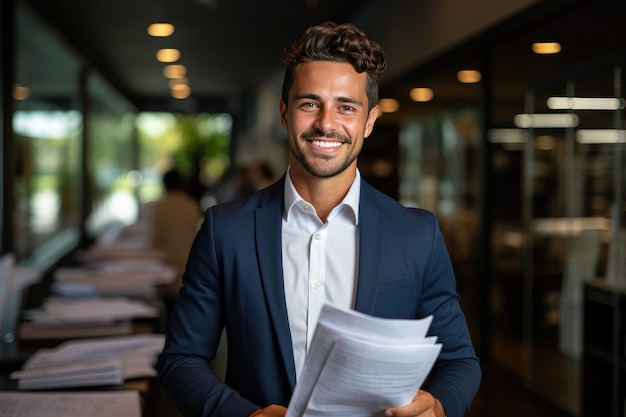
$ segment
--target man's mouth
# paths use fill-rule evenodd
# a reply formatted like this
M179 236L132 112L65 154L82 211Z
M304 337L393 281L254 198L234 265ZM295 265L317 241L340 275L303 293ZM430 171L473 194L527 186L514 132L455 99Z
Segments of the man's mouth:
M333 141L332 141L310 140L311 144L317 147L328 148L334 148L339 147L343 144L341 143L343 142Z

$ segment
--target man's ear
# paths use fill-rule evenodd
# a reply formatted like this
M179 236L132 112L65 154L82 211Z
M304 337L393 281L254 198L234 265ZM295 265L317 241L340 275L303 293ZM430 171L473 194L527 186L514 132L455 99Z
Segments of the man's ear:
M374 125L378 117L379 109L379 107L380 106L376 105L369 111L364 133L364 138L365 138L369 137L372 131L373 131Z
M279 101L279 107L281 123L284 128L287 129L287 123L286 119L287 105L283 100L282 97Z

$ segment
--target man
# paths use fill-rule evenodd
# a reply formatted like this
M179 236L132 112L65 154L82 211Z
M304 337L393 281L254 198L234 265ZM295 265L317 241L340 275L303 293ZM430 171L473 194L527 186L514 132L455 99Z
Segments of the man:
M284 416L305 357L323 302L381 317L412 319L434 315L430 331L444 347L427 383L410 404L384 409L385 416L460 417L467 411L480 382L480 369L458 301L453 271L435 216L425 210L407 209L361 180L356 159L378 116L378 85L387 60L381 47L353 25L328 23L308 29L286 57L280 116L288 137L290 155L288 172L275 184L254 194L249 199L210 208L190 253L184 281L168 333L166 345L157 365L163 387L185 416ZM228 365L224 384L211 367L224 325L228 338Z

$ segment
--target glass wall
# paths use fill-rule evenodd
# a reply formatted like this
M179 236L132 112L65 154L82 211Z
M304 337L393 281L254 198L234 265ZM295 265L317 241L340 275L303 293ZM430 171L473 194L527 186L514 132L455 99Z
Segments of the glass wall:
M590 388L584 382L592 379L592 370L583 378L584 324L584 285L588 283L600 287L623 288L626 284L622 263L620 234L623 208L624 176L622 168L624 139L621 128L621 120L624 103L621 90L623 65L598 62L597 66L558 81L539 81L529 89L527 107L531 112L530 117L518 118L518 123L528 127L529 139L524 149L526 214L525 219L526 236L524 279L525 307L528 319L524 335L529 351L525 372L529 383L539 391L551 393L551 398L565 409L575 414L581 412L583 394ZM608 391L617 387L609 375L604 382Z
M462 294L461 301L464 310L471 313L470 327L472 336L476 344L480 343L480 329L475 322L482 298L476 274L479 243L478 181L477 162L477 147L480 137L479 111L477 105L472 105L405 123L401 129L400 142L402 159L401 168L400 200L404 205L424 208L437 213L448 250L455 269L458 291Z
M16 5L16 49L15 82L13 86L14 111L12 124L13 132L14 168L12 189L15 197L15 203L12 215L13 247L20 263L31 264L46 268L79 245L83 237L94 238L113 223L130 223L136 219L138 211L132 172L137 162L133 115L135 109L95 72L86 74L81 59L21 0ZM81 236L84 220L88 236Z
M141 180L138 186L138 195L141 205L161 198L163 194L162 177L165 172L174 168L180 171L188 181L189 191L199 202L204 209L215 202L215 189L224 178L231 165L232 116L225 114L183 114L152 112L137 114L136 122L139 148L138 168Z
M17 9L16 82L13 87L14 111L13 123L15 158L14 188L15 204L13 219L16 254L25 262L42 262L47 258L56 256L78 242L81 215L80 206L80 141L83 123L79 107L78 78L80 67L79 61L22 2L18 2Z
M86 230L92 236L97 236L107 228L115 224L130 224L137 220L138 212L138 203L135 197L136 178L133 174L137 157L134 126L134 108L94 72L88 75L87 88L89 97L88 116L86 135L86 164L87 168L86 187L89 192L87 200L87 213Z

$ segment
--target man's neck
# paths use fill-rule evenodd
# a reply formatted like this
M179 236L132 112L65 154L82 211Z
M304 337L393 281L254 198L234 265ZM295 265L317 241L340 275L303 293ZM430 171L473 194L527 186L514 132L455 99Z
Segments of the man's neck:
M301 172L292 168L290 170L290 177L299 195L305 200L313 205L321 221L325 223L328 216L334 207L336 207L344 198L348 192L356 177L356 167L350 167L341 173L335 176L327 178L316 177L307 172Z

